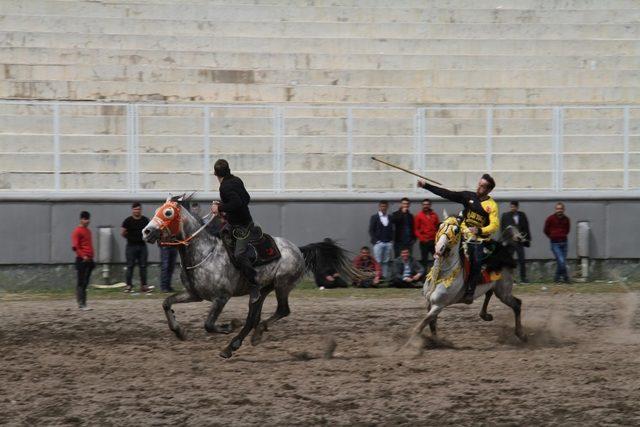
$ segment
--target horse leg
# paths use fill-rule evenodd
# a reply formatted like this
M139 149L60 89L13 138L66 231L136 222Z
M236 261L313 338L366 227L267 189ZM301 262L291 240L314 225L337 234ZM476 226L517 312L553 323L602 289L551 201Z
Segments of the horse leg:
M435 322L439 313L443 310L444 306L434 305L430 305L427 315L416 326L413 331L413 336L419 336L427 325L430 325L430 328L433 331L435 328ZM432 322L434 322L434 326L431 326Z
M487 313L487 308L490 300L493 294L493 290L489 290L485 295L485 299L480 313L479 314L480 318L481 318L486 321L491 321L493 320L493 316L491 314Z
M213 299L212 302L212 306L204 325L205 330L210 333L214 333L229 334L232 330L232 326L228 324L217 326L215 323L223 309L230 297L227 295L223 295Z
M431 334L433 337L437 336L437 318L434 318L429 324Z
M271 284L270 286L264 287L260 290L260 296L258 300L249 304L249 310L245 324L239 333L232 340L227 347L220 352L220 356L224 358L228 358L232 356L233 352L239 349L244 339L249 333L259 322L263 304L265 299L269 292L274 288Z
M177 337L182 340L186 340L186 329L177 322L173 309L171 308L173 304L195 302L201 301L202 299L193 295L187 291L185 291L178 294L171 295L164 300L162 305L167 319L170 330L174 332Z
M513 296L511 292L512 289L510 285L507 288L506 284L502 284L502 286L496 286L495 291L496 295L503 303L512 308L514 312L515 318L515 334L521 341L526 342L527 338L523 331L521 320L521 308L522 304L521 300Z
M277 308L273 315L266 320L261 322L257 325L251 338L251 344L255 346L261 342L263 333L268 330L268 327L277 321L289 315L290 314L290 310L288 302L288 296L292 288L293 287L279 287L275 289L277 301Z

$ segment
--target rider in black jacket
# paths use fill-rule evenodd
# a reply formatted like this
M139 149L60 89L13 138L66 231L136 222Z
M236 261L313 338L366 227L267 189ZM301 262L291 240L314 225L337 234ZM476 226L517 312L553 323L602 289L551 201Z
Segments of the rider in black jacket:
M214 165L214 173L220 183L219 191L221 202L212 204L212 214L222 213L231 228L232 233L236 240L234 255L243 274L249 282L250 298L252 304L260 298L260 288L256 280L256 272L248 255L247 250L250 233L253 227L253 221L249 209L250 197L241 179L231 174L228 162L223 159L218 159Z

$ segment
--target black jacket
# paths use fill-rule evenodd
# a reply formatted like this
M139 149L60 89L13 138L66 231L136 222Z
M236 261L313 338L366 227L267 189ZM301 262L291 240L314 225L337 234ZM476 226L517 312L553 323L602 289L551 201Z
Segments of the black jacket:
M241 179L233 175L229 175L222 180L219 190L221 201L219 207L219 211L225 214L226 219L230 225L238 225L245 226L252 222L252 218L248 207L250 200L250 196L246 190Z
M393 241L393 225L391 221L391 217L389 214L389 221L388 226L384 226L381 221L378 213L371 216L369 224L369 233L371 241L371 244L375 245L379 241L387 243Z
M413 215L409 212L402 214L401 210L397 210L389 217L394 226L394 242L402 244L411 245L415 242L414 221Z
M518 211L519 219L518 225L514 222L514 214L510 212L503 213L501 219L501 231L504 231L505 228L510 225L516 227L520 233L524 234L525 241L521 244L526 247L530 246L531 239L531 235L529 227L529 223L526 215L523 211Z

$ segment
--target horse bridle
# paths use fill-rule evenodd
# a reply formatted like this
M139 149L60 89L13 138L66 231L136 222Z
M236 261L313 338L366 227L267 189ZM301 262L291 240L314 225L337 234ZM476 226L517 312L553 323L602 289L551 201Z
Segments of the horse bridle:
M168 201L156 210L152 220L157 226L161 233L168 234L170 238L175 238L181 231L181 207L177 201ZM215 215L212 215L199 229L190 236L181 240L177 239L170 241L164 241L161 239L159 243L160 246L188 246L190 241L209 225L210 222L214 219Z

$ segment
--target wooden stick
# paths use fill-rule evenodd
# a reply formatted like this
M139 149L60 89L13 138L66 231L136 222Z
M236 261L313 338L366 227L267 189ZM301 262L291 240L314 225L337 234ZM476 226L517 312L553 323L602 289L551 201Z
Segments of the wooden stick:
M406 169L391 163L382 160L372 156L371 159L375 161L377 161L386 165L403 171L410 174L431 182L438 185L442 185L440 182L433 180L418 174Z

